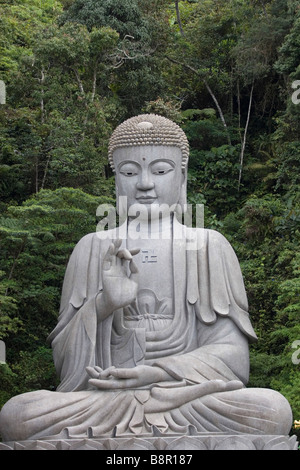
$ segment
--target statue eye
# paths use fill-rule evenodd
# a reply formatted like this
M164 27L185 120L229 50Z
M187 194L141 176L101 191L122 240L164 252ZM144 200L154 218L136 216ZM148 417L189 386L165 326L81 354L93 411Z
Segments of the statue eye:
M136 174L137 173L135 173L131 171L125 171L127 172L122 172L122 174L124 174L126 176L132 176Z
M125 176L127 177L131 177L136 175L138 174L138 170L135 166L130 164L131 165L124 164L120 169L120 173Z
M174 166L170 164L171 163L164 161L160 161L162 162L155 162L152 166L152 173L156 175L164 175L174 170Z

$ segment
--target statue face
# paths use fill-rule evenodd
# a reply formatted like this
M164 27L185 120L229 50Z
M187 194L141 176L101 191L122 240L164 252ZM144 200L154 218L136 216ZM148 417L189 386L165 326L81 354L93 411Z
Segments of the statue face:
M115 149L113 156L116 174L116 184L118 196L127 196L127 208L134 204L141 204L145 206L149 209L152 204L167 204L171 206L178 203L181 193L185 178L181 168L182 158L181 150L177 147L173 146L144 145L144 146L127 147Z

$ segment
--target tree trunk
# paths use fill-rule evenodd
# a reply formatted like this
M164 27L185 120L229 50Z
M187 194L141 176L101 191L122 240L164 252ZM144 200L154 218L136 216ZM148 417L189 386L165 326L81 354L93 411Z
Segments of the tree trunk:
M93 77L92 93L91 98L91 102L92 104L95 98L96 91L97 79L97 65L95 65L95 67Z
M50 162L51 156L50 151L53 147L48 150L48 153L49 151L48 156L46 161L45 170L44 168L44 173L42 181L41 188L39 189L43 190L45 185L46 179L47 174Z
M237 85L237 95L238 113L238 125L239 133L241 144L242 146L242 140L243 142L241 131L241 104L240 89L240 85L238 80Z
M35 162L35 191L37 195L39 191L38 179L40 178L38 178L39 168L39 161L38 157L36 157Z
M17 253L15 257L11 268L8 277L8 281L12 280L13 274L15 269L17 265L17 260L18 262L19 257L23 251L25 246L26 240L23 240L21 247ZM8 296L9 292L9 286L8 286L5 291L5 296Z
M80 92L85 96L85 94L84 90L83 85L78 72L77 69L73 68L72 69L76 77Z
M181 20L179 8L179 0L175 0L176 15L181 35L184 36L184 33Z
M244 156L245 150L246 145L247 135L249 124L253 98L254 82L252 84L249 101L247 119L245 127L244 132L240 157L240 166L238 184L238 192L240 189L240 187L242 175Z
M93 103L95 98L96 93L97 77L97 65L95 65L95 67L93 75L93 80L91 97L89 105ZM85 106L87 107L87 110L83 125L84 125L84 129L86 126L88 121L89 113L89 106ZM85 130L83 133L83 139L85 135Z
M45 115L44 98L44 90L45 74L43 68L41 71L41 77L40 82L42 86L41 91L40 110L41 108L41 123L44 124L45 119Z
M203 81L215 104L219 113L221 120L226 131L228 144L230 146L232 145L230 136L227 125L226 121L221 108L216 97L213 92L206 80L204 79Z
M197 75L202 80L206 87L215 104L224 127L226 131L227 137L228 145L232 145L230 136L227 124L224 115L217 99L206 79L202 77L200 73L193 67L187 64L183 63L180 62L168 56L165 56L168 60L174 63L182 66L188 69Z

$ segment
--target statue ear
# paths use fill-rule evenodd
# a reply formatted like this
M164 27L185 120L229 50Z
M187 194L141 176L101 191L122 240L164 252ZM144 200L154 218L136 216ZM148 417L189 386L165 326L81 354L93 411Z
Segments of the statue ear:
M122 213L122 200L120 201L118 186L116 183L115 187L116 199L116 210L118 215L120 215L120 210Z
M119 195L118 186L115 180L115 188L116 204L116 209L118 215L119 213Z
M119 196L119 193L117 185L116 186L116 210L120 221L125 221L127 217L128 213L127 202L127 197L125 196Z
M187 170L186 167L182 174L182 182L180 196L178 203L180 207L181 205L181 209L184 213L186 211L187 199Z

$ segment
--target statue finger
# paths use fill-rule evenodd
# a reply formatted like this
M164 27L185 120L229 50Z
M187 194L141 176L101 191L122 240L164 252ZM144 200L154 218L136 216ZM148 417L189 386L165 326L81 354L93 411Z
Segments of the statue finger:
M140 248L135 248L137 249L133 249L129 250L132 256L134 256L140 252Z
M123 249L118 251L117 256L121 259L130 260L128 261L132 260L132 255L128 249Z
M244 384L241 381L237 380L233 380L226 383L226 391L231 391L238 390L242 388L245 388Z
M111 376L112 376L119 379L131 379L135 377L136 377L135 368L115 368L115 369L111 371Z
M104 370L101 370L100 375L100 377L98 378L103 379L108 378L111 374L111 373L115 368L115 366L112 366Z
M103 268L104 270L108 270L111 268L113 260L114 246L114 244L110 244L110 245L104 257L103 262Z
M131 273L134 274L138 273L138 268L136 264L133 260L131 260L129 265Z
M103 270L105 271L109 271L111 267L111 263L112 265L111 261L107 261L109 260L103 262Z
M95 370L95 368L93 367L86 367L86 370L89 375L93 378L95 378L95 379L99 377L99 371Z
M94 386L99 389L107 390L111 389L111 385L110 381L97 379L90 379L88 383Z
M117 253L122 243L122 239L117 239L113 241L114 250L114 254L118 254Z
M90 378L89 383L99 389L104 390L118 390L128 388L130 388L130 382L126 380L127 381L111 380L107 380L91 379Z

